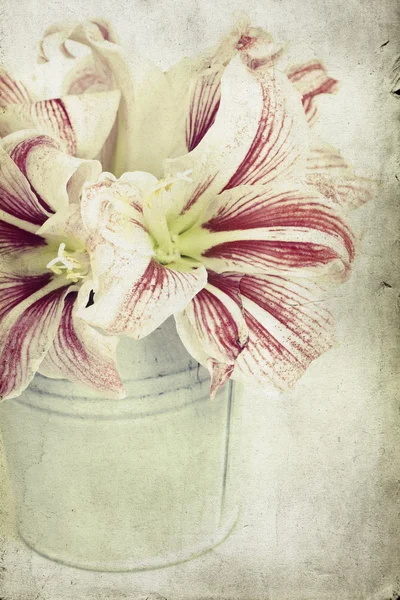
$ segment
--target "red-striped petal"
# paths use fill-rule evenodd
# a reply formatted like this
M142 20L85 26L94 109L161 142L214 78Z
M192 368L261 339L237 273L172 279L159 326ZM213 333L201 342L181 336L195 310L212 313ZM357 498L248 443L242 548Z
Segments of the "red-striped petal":
M291 184L290 188L283 184L271 186L243 186L221 193L209 209L202 227L182 235L180 241L181 252L190 255L202 261L207 268L218 272L231 271L254 273L285 272L292 269L298 270L307 269L321 270L327 263L336 262L340 273L345 274L354 255L352 235L334 204L309 187Z
M221 94L220 85L223 68L219 68L211 68L196 79L191 90L191 97L190 101L189 114L186 125L186 144L189 152L197 146L214 122L219 107Z
M276 71L269 74L260 70L259 77L263 99L262 111L260 115L258 127L251 145L243 161L224 188L229 189L245 184L265 184L284 175L289 175L291 171L304 156L307 140L307 136L302 118L298 109L297 98L293 95L283 75Z
M94 304L89 307L79 310L78 315L94 326L99 327L112 334L125 334L138 339L150 333L165 321L171 315L183 310L194 296L205 286L207 279L206 271L203 266L189 272L182 272L165 267L151 258L117 249L106 272L101 272L102 259L98 259L99 269L93 268L96 280ZM96 254L93 259L96 263Z
M19 104L30 101L30 96L26 88L23 83L16 80L9 75L4 69L0 67L0 107L3 108L10 104Z
M1 220L13 223L23 229L32 230L32 226L38 227L44 223L50 214L50 208L45 203L41 202L33 192L25 176L10 157L0 145L0 202Z
M271 35L263 29L251 27L249 20L241 18L228 35L224 37L217 49L210 49L198 58L191 60L186 58L170 70L167 75L178 90L176 94L178 104L183 112L189 111L186 121L186 143L188 151L193 150L199 143L213 123L219 106L221 92L220 88L221 74L231 59L237 54L248 68L254 70L261 68L266 69L276 64L283 52L283 48L275 43ZM188 93L188 82L192 80ZM185 105L189 94L188 106Z
M217 362L233 363L247 342L248 334L246 325L243 317L239 292L239 280L235 281L236 286L226 276L209 273L207 286L197 294L185 310L185 314L191 325L195 329L203 350ZM219 285L221 279L221 288Z
M47 136L39 135L33 131L21 131L10 135L1 140L1 144L29 182L31 188L37 197L37 201L48 216L54 212L66 209L69 203L75 203L79 202L84 183L96 180L101 172L101 164L97 161L79 159L62 152L59 145L54 139Z
M28 113L22 123L13 130L29 128L31 126L36 127L44 133L48 134L57 138L68 153L72 155L76 155L77 147L75 135L70 118L63 100L59 98L55 99L43 100L21 107L20 116L24 109L29 112L33 123L29 123Z
M211 388L211 394L214 395L217 390L229 377L232 372L236 359L248 342L248 329L243 314L239 289L240 275L219 275L209 271L207 286L197 294L187 307L183 313L175 316L178 332L188 351L200 362L208 367L212 377Z
M256 277L246 276L241 279L240 286L245 316L249 331L249 342L237 359L232 378L251 383L257 382L262 385L269 382L282 389L293 386L302 375L311 362L332 346L334 337L332 318L321 302L321 294L316 286L301 280L292 280L276 276L268 276Z
M356 176L352 167L345 160L339 151L328 144L316 140L311 147L307 162L307 172L306 179L308 184L315 187L323 195L347 210L351 210L359 207L367 201L371 199L375 192L375 183L368 179Z
M52 278L50 272L45 273L40 275L30 276L25 275L23 276L12 273L6 273L0 272L0 320L5 319L10 312L18 305L26 300L32 295L38 292L48 284L49 284Z
M182 230L187 229L188 219L195 220L209 200L224 188L229 189L245 183L251 184L265 183L285 175L291 174L298 169L303 173L308 141L308 129L299 97L284 75L275 70L263 70L253 71L245 67L238 56L230 62L222 77L221 88L221 101L215 121L201 141L192 152L179 158L167 161L166 170L173 174L190 170L193 184L189 185L177 204L176 212L182 214Z
M98 155L112 129L118 109L120 96L119 91L109 91L52 99L47 99L31 103L26 103L18 105L9 105L3 109L0 119L0 134L4 136L23 129L35 129L44 134L52 136L59 140L63 149L70 154L81 158L92 159Z
M28 250L32 250L46 245L45 240L40 236L0 220L0 256L9 256L15 253Z
M37 293L15 307L2 322L0 330L1 353L0 358L2 369L0 376L0 396L1 400L18 396L27 386L33 377L51 344L56 333L61 316L64 298L68 288L58 288L46 293L46 286Z
M55 338L39 368L39 373L52 378L65 378L71 381L81 383L115 397L124 397L124 388L116 367L116 353L117 339L103 335L75 316L75 306L77 299L77 293L73 292L66 297L60 323Z
M339 82L328 76L325 68L321 62L317 61L311 61L304 64L292 67L287 73L289 78L301 95L304 109L306 113L307 119L310 125L314 124L318 118L317 107L317 97L321 94L332 94L337 92L339 88Z

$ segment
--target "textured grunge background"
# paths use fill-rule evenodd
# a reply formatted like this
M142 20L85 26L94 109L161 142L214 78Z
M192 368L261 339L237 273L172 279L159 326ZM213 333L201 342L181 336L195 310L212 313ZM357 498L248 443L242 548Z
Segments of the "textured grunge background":
M312 600L387 600L398 597L400 583L399 478L399 437L397 399L399 387L399 234L400 168L399 140L400 100L390 96L390 67L399 51L400 34L395 0L183 0L85 0L47 0L6 0L0 14L2 61L14 69L33 58L32 48L44 28L58 20L101 16L111 20L127 45L165 67L184 56L215 42L231 23L233 10L246 9L256 24L267 27L278 38L290 42L290 55L296 62L317 56L325 61L331 74L343 83L339 96L323 99L323 135L352 161L362 175L382 180L376 200L358 212L353 222L363 239L351 281L336 290L332 303L338 322L340 345L315 363L291 395L267 397L250 389L246 390L243 436L246 450L242 494L248 499L242 524L227 543L200 559L172 568L140 574L95 574L60 566L34 555L13 535L13 510L2 459L0 479L0 599L5 600L179 599Z

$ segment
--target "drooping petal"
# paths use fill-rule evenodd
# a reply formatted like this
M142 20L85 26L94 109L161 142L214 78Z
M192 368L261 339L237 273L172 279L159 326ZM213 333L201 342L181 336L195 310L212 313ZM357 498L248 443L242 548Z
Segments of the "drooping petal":
M1 286L6 315L2 318L0 328L0 360L2 367L0 378L0 396L2 400L18 396L27 386L32 379L52 342L57 330L61 316L64 298L68 290L67 286L55 288L54 284L45 285L45 276L41 280L31 281L26 279L18 286L18 290L3 278Z
M101 172L101 165L98 161L77 159L61 151L57 142L52 138L29 131L22 131L9 135L1 141L1 145L8 153L21 172L25 175L40 204L46 212L47 216L58 210L65 210L69 203L75 203L79 201L84 183L96 180Z
M96 282L94 286L94 304L78 311L78 315L94 326L99 327L111 334L125 334L137 339L146 336L159 326L171 315L183 310L194 296L206 285L207 273L203 266L188 272L182 272L165 267L150 257L120 250L115 253L113 265L101 274L97 274ZM95 278L97 270L93 268Z
M329 198L346 210L351 210L359 207L367 201L371 199L375 191L375 183L368 179L356 176L353 169L344 159L338 150L326 143L316 140L311 145L307 163L307 171L306 180L308 184L313 186L325 196Z
M237 56L230 63L224 72L221 84L221 103L214 123L194 150L185 156L167 162L165 169L173 174L192 170L193 183L177 204L175 210L176 215L182 214L182 230L195 220L208 200L223 189L228 189L244 184L262 184L283 176L293 175L297 170L303 172L308 142L308 130L299 96L284 75L275 70L249 70Z
M229 377L232 372L236 359L248 342L248 329L243 315L239 287L241 276L231 275L219 275L209 271L207 286L198 293L186 308L184 312L175 316L178 332L188 351L200 362L208 367L212 377L211 390L212 396Z
M352 235L334 204L309 187L291 183L268 186L243 186L224 192L217 197L206 214L203 225L180 236L179 243L180 252L201 261L207 268L218 272L231 271L246 273L296 272L302 273L306 270L317 274L341 276L346 274L354 253Z
M71 381L81 383L112 396L119 397L124 397L124 389L116 365L116 353L117 339L103 335L88 325L74 313L77 299L77 292L72 292L66 297L60 323L55 338L39 368L39 373L52 378L65 378Z
M321 62L317 61L311 61L304 64L292 67L287 73L290 80L301 94L303 106L309 123L312 126L318 118L317 105L317 97L321 94L333 94L337 92L339 88L339 82L328 75L325 68Z
M279 388L284 389L293 386L311 362L332 346L334 339L332 318L321 302L321 295L317 287L305 281L287 279L281 276L267 276L256 277L246 276L241 279L240 286L246 323L249 329L249 341L242 353L238 356L232 377L243 382L252 383L257 382L263 386L269 381Z
M207 285L196 296L185 309L185 315L196 332L200 340L203 350L212 358L220 362L233 363L247 342L248 332L242 312L239 291L238 280L235 287L225 276L209 272ZM175 318L179 320L179 315Z

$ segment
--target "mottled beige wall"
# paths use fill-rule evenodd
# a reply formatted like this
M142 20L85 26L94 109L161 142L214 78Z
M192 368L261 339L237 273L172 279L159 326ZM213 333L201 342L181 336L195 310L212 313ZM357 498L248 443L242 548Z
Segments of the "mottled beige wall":
M400 566L399 499L400 493L398 409L399 375L399 243L400 162L399 143L400 101L389 95L389 68L400 48L400 33L393 0L231 0L224 2L217 0L113 0L60 1L8 0L0 11L2 33L1 58L13 68L30 59L33 45L43 28L57 20L101 16L110 19L126 43L164 67L212 43L229 26L234 9L246 9L256 24L268 27L278 38L290 41L290 57L297 62L314 56L324 59L332 75L343 82L339 96L324 99L320 131L352 161L362 175L382 180L376 200L355 214L353 222L361 238L358 257L350 282L335 290L332 305L337 316L340 345L315 363L291 395L266 397L260 392L246 390L243 433L247 455L242 486L247 502L242 526L226 544L203 558L181 566L155 572L123 575L93 574L62 567L31 555L12 535L12 515L6 478L1 474L0 536L4 571L0 571L0 598L6 600L158 598L157 593L169 600L225 598L288 600L389 600L399 586Z

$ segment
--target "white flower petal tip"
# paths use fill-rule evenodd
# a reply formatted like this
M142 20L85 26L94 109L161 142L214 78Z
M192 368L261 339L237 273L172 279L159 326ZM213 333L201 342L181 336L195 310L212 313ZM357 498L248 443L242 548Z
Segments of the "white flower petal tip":
M319 95L324 94L334 94L338 92L340 86L337 80L329 76L323 64L319 61L314 60L307 63L292 67L287 72L288 78L301 95L303 106L309 125L314 125L318 119L318 113L317 100Z
M207 366L211 376L210 391L210 398L214 399L219 389L228 381L231 376L234 369L234 365L228 365L221 363L217 363L209 359L207 362Z

